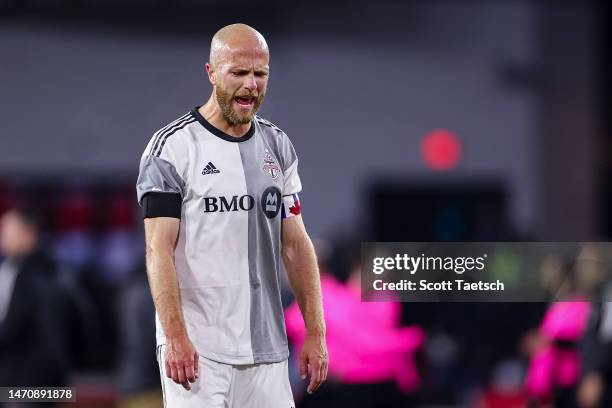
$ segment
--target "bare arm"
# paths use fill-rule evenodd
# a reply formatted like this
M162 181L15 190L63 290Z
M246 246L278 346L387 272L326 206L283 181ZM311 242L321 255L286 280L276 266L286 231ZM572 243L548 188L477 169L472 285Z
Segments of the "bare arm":
M182 385L187 389L191 389L190 382L194 382L197 377L198 363L199 356L188 337L180 304L180 295L177 275L174 262L174 253L180 225L180 220L176 218L165 217L145 218L146 255L147 272L153 300L167 340L165 360L166 375Z
M311 394L326 380L327 374L328 359L325 335L326 330L323 312L320 278L314 247L305 229L301 215L297 215L283 220L282 229L282 256L287 271L290 284L298 303L305 322L307 334L300 356L300 373L303 380L306 376L306 372L310 370L311 380L307 390Z

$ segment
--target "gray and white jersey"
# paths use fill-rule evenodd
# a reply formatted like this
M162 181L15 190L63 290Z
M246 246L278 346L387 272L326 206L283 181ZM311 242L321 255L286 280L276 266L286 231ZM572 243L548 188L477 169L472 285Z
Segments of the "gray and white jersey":
M300 212L296 194L302 189L297 170L298 160L294 149L286 134L270 122L258 117L253 120L249 132L242 138L231 137L210 124L195 109L156 132L142 155L137 186L138 202L149 192L178 193L182 198L180 228L175 260L180 290L181 304L188 334L198 352L209 359L228 364L246 364L282 361L289 356L280 292L281 219ZM158 345L165 344L163 329L156 315Z

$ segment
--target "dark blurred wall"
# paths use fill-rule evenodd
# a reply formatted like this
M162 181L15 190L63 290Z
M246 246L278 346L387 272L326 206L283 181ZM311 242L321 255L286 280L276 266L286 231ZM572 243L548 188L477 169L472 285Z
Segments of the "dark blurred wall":
M598 52L600 44L597 9L586 2L581 5L573 3L540 6L539 17L539 57L542 75L540 112L538 123L540 138L536 148L540 159L537 167L540 203L538 225L541 238L545 240L586 240L603 237L604 229L598 216L600 209L598 202L601 192L600 172L607 153L603 148L604 122L600 119L602 96L602 59Z

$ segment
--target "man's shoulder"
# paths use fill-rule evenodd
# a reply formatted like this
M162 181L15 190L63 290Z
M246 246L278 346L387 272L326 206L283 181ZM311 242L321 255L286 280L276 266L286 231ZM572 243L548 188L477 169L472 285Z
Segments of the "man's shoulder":
M262 134L268 145L277 155L283 165L283 169L287 168L291 163L295 162L297 157L292 143L286 133L275 124L266 119L256 116L256 120L258 124Z
M176 136L188 131L189 126L196 122L197 118L189 111L158 129L153 135L149 143L148 150L151 155L160 156L165 147L171 144L175 144L180 138Z
M256 122L260 125L260 127L264 133L268 133L274 136L278 137L282 137L286 138L287 134L279 127L277 125L266 119L256 115L255 118Z
M163 134L167 135L167 134L179 132L192 123L196 122L197 120L192 111L189 111L175 119L167 123L160 128L155 131L153 137Z

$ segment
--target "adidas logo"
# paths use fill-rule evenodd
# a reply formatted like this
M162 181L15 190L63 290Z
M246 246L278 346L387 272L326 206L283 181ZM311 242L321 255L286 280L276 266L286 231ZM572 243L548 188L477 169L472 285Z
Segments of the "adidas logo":
M220 170L217 169L212 162L209 162L205 167L202 172L203 175L213 174L218 173L220 173Z

